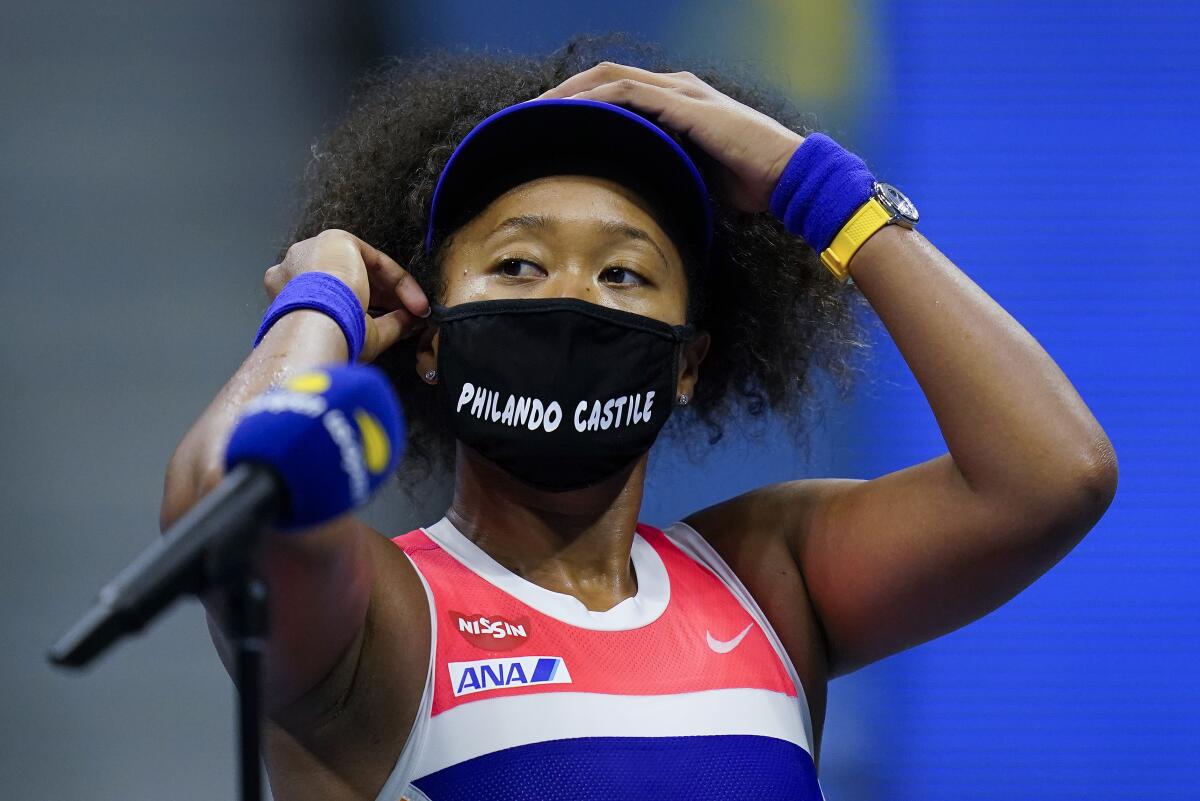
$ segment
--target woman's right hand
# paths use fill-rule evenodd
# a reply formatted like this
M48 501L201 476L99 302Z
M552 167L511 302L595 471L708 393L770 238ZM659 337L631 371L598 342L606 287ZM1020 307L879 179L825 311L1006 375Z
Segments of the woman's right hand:
M348 232L337 229L328 229L313 237L291 245L282 262L269 268L264 275L264 286L272 301L290 280L305 272L324 272L342 280L353 290L363 308L366 321L366 339L359 361L370 362L398 341L421 329L430 311L429 301L413 277L392 258ZM374 317L366 314L365 309L380 309L386 313Z

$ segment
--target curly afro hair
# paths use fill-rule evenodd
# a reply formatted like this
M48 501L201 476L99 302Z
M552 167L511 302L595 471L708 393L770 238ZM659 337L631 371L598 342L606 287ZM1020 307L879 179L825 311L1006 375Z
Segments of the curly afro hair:
M401 262L435 302L441 295L440 252L426 257L423 239L434 186L454 147L475 125L494 112L537 95L601 61L612 61L659 72L689 71L724 94L767 115L803 135L812 131L807 118L749 76L734 77L734 70L672 60L658 46L618 33L575 36L546 57L490 52L435 52L417 57L390 59L369 73L354 92L347 115L312 149L313 157L303 179L300 216L287 241L300 241L332 227L347 230ZM764 422L769 413L784 421L799 445L807 446L822 373L845 400L870 342L860 312L866 301L851 283L840 285L826 271L811 248L767 212L749 214L726 207L714 197L714 235L709 269L700 276L692 274L689 306L694 323L711 334L712 342L691 404L675 411L667 431L684 440L694 458L699 443L715 444L733 419ZM428 472L410 470L414 461L427 467L452 465L453 439L435 392L416 376L413 339L394 346L375 362L389 375L406 409L409 441L401 476Z

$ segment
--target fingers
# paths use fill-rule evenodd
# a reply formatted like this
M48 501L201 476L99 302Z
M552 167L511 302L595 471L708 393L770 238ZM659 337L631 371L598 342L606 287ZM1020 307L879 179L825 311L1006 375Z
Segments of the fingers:
M367 331L367 339L362 357L364 361L372 361L398 341L409 337L424 328L427 324L426 319L414 315L406 309L402 308L372 317L368 322Z
M272 266L264 273L263 284L265 290L269 298L273 300L282 289L288 279L282 264L277 264Z
M358 246L364 262L372 288L381 292L380 302L390 307L391 301L398 300L407 311L416 317L427 317L430 312L430 305L427 297L410 273L389 256L355 236L355 241Z
M603 62L569 78L554 88L542 94L539 98L567 97L602 101L633 109L686 136L697 123L704 97L713 90L690 72L658 73L639 68L607 62Z
M653 86L676 89L685 94L692 96L699 96L699 89L705 85L690 72L658 73L635 67L608 62L602 62L569 78L557 86L538 96L540 98L570 97L595 88L601 85L627 79Z
M672 88L649 84L631 79L621 79L614 82L602 84L576 93L571 97L602 101L631 108L680 134L688 134L697 122L701 102Z
M308 272L326 273L345 282L354 292L359 302L367 309L367 339L360 359L371 361L397 341L424 327L431 310L428 298L411 274L385 253L345 230L328 228L317 235L291 244L282 263L271 266L264 275L264 288L273 299L293 278Z

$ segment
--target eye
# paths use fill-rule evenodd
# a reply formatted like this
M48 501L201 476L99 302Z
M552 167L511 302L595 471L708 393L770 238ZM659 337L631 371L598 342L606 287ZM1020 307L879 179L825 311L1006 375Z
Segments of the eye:
M545 273L543 269L535 263L524 259L512 258L501 260L496 270L506 277L515 278L529 278L536 277Z
M643 285L647 282L638 273L629 268L618 266L612 266L607 268L602 272L600 277L602 282L609 284L634 286L639 285Z

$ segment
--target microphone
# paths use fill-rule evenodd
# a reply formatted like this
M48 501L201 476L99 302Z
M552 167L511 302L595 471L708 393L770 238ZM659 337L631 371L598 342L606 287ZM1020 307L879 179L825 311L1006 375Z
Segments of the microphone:
M403 420L395 394L383 373L371 366L341 366L300 373L250 402L233 431L225 455L226 478L100 591L93 608L52 647L48 657L54 664L81 668L123 635L138 631L181 594L201 592L228 579L245 565L253 540L269 525L283 531L297 531L323 523L363 504L392 471L403 448Z

